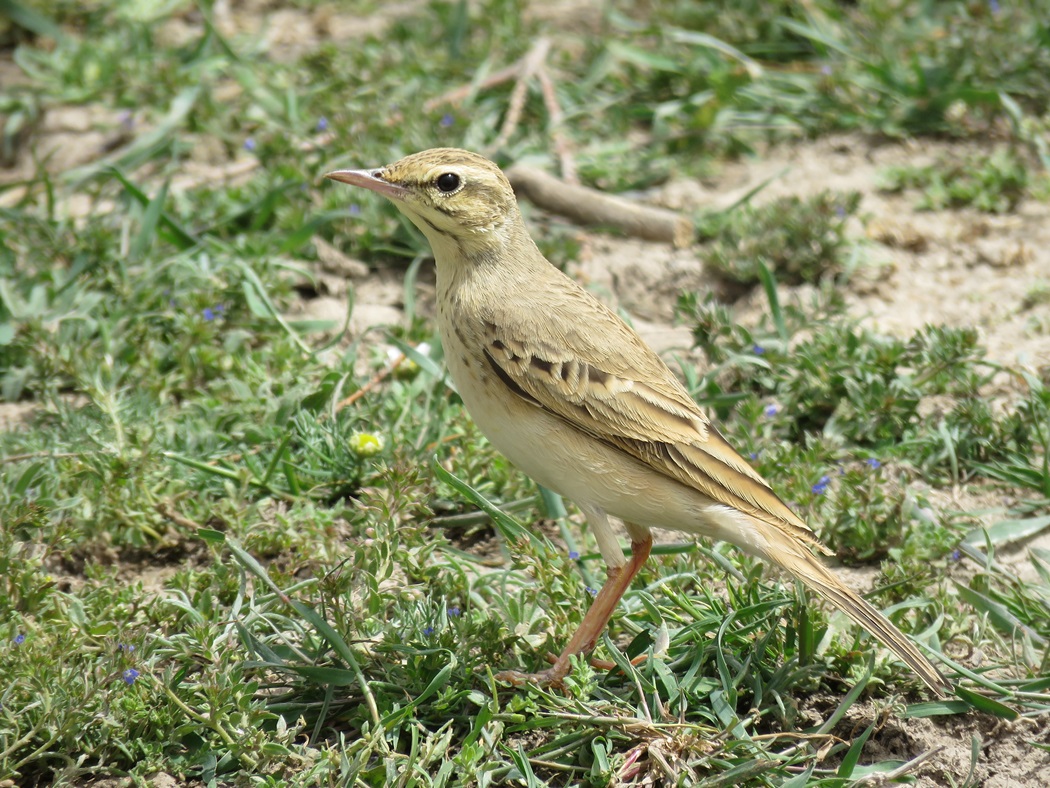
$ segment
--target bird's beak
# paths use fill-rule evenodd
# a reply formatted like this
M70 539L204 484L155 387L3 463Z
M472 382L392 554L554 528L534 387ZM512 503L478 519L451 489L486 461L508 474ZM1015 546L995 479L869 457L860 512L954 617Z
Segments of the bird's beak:
M392 200L403 200L409 194L409 190L404 187L386 180L382 178L383 169L367 170L339 170L327 173L323 177L368 189Z

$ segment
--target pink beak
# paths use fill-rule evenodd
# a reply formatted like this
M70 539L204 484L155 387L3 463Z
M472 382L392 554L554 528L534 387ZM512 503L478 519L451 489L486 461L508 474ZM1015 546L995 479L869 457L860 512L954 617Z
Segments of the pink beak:
M409 190L397 184L392 183L382 178L383 168L366 170L339 170L327 173L323 177L368 189L392 200L402 200L409 195Z

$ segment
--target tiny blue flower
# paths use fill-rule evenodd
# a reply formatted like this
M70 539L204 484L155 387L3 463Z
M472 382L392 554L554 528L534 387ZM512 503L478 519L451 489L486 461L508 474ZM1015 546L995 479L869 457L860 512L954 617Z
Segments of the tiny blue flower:
M823 475L817 483L812 486L812 492L817 495L822 495L827 489L831 480L828 475Z
M753 451L749 453L749 455L750 459L754 460L758 459L759 455L759 452Z
M316 131L321 132L327 130L329 124L328 120L325 116L321 116L318 120L316 124Z
M989 0L989 9L993 15L998 15L1000 11L1000 3L996 0Z
M423 631L423 636L429 637L433 635L435 631L434 627L428 625Z
M255 151L256 147L256 143L253 137L248 137L244 142L243 146L246 151L251 152Z
M453 606L448 608L447 612L448 616L453 618L461 616L461 609L457 606Z
M881 463L878 459L874 458L869 458L865 463L872 469L877 469L881 467Z
M592 596L597 596L598 592L598 590L588 586L586 587L585 588L586 592L590 594Z
M778 411L778 407L774 404L769 404L765 409L763 414L767 417L771 417L776 415Z
M843 206L839 205L835 209L836 216L840 219L845 218L846 214L846 210Z
M17 634L14 639L14 645L21 645L25 642L26 636L23 634Z
M129 653L134 652L136 646L132 645L127 645L122 643L118 645L118 650L123 651Z
M761 355L765 353L765 348L760 345L754 344L752 350L757 355Z
M360 215L361 211L361 206L355 203L351 203L349 207L349 211L350 215L356 216Z
M442 117L440 121L440 125L446 128L452 126L454 122L454 119L452 115L446 112Z
M577 551L573 550L569 552L568 556L571 560L575 560L579 559L580 555L581 554Z
M133 668L127 668L122 674L122 679L126 684L131 685L135 683L140 674L139 671Z
M824 64L821 68L821 73L825 76L830 76L832 73L832 67L828 64Z
M961 560L962 555L960 549L955 549L951 554L951 558L953 561L957 561Z
M202 315L204 320L209 322L214 320L216 316L216 312L210 307L207 307L203 310Z

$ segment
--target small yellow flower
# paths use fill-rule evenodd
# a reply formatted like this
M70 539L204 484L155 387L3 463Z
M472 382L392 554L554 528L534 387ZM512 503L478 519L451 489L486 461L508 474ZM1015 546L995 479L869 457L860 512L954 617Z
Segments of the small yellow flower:
M370 457L375 455L382 451L384 444L383 438L379 435L371 433L361 432L357 432L352 435L349 440L349 444L352 451L359 456L364 457Z

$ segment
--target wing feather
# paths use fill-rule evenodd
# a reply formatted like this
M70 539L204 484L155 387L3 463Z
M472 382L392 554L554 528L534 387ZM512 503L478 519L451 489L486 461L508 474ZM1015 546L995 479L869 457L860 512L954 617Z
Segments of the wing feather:
M527 342L513 335L506 321L487 321L484 325L485 356L498 377L521 398L552 413L573 426L715 500L786 531L824 550L810 529L727 442L662 361L632 333L627 335L635 346L617 358L644 356L645 382L606 353L604 365L591 361L575 347L574 352L534 339Z

